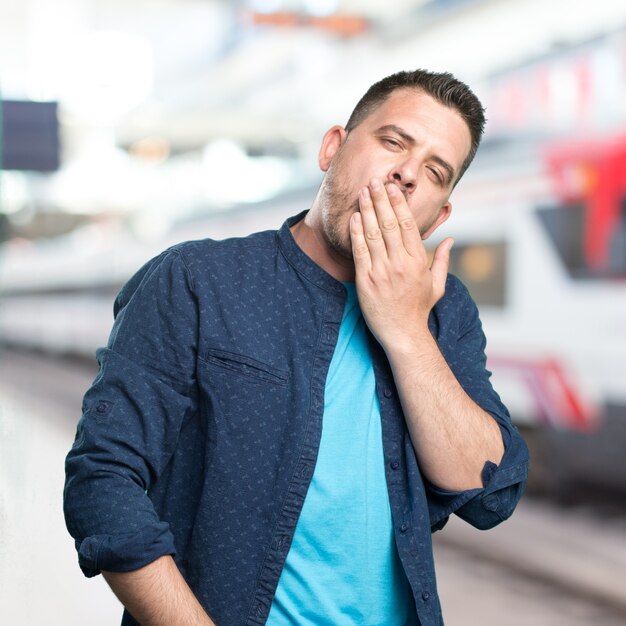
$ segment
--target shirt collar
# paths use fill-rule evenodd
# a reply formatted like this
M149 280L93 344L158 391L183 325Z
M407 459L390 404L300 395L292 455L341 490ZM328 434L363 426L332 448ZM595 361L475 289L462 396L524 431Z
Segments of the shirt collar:
M306 210L295 216L288 218L277 232L277 236L279 247L289 263L293 266L296 271L303 275L309 280L321 288L331 292L345 294L345 286L334 278L316 263L302 250L293 237L290 228L304 217L308 211Z

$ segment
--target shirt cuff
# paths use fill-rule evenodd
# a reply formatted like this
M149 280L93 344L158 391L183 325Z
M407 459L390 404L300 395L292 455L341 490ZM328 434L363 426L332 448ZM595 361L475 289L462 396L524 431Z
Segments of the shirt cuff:
M136 532L114 535L93 535L81 540L76 540L79 564L85 576L90 577L98 575L101 571L124 572L132 571L140 568L167 554L176 555L172 536L168 523L160 522Z
M454 513L478 529L492 528L509 517L513 512L523 492L528 472L528 451L525 443L513 425L498 421L501 429L505 446L505 452L499 466L490 461L486 461L481 472L483 487L464 491L447 491L430 484L426 485L429 496L430 519L432 531L439 530L444 527L450 515Z

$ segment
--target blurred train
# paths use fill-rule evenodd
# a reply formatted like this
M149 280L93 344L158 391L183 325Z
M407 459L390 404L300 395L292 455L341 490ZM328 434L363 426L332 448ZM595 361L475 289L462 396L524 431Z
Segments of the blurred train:
M571 496L574 492L626 493L626 248L626 135L596 141L558 142L524 147L520 142L508 154L501 146L493 151L493 163L485 164L486 179L468 179L456 199L457 209L451 229L455 239L450 271L462 277L478 303L488 340L488 361L495 385L532 448L532 487Z
M488 340L488 361L497 388L533 447L533 486L564 490L574 486L626 492L626 221L624 211L626 195L626 137L607 146L584 146L546 152L516 143L507 151L486 145L475 172L455 192L453 216L445 233L455 237L450 270L462 278L478 303ZM314 189L271 202L212 215L180 225L163 238L142 241L127 230L104 224L90 227L59 240L6 247L0 259L0 343L92 358L96 347L105 343L112 321L112 300L123 283L142 263L173 242L206 236L220 238L273 227L310 204ZM583 167L592 155L599 162L616 160L606 171L619 171L618 178L585 172L593 188L576 192L566 183L573 175L565 170Z
M466 283L479 306L488 341L488 363L496 387L529 442L532 455L530 487L554 494L626 494L626 131L626 35L619 33L543 58L492 78L484 88L493 126L472 167L453 195L454 215L428 243L434 248L442 236L455 236L450 269ZM269 202L237 208L181 223L160 238L141 238L114 224L100 223L53 241L6 245L0 253L0 343L92 357L96 346L104 344L112 322L112 300L124 281L147 260L169 245L185 239L227 237L279 226L286 217L308 207L316 191L312 188L284 195ZM563 121L558 97L566 75L577 89L576 115ZM609 110L594 85L605 85L607 59L617 59L611 93L621 104Z

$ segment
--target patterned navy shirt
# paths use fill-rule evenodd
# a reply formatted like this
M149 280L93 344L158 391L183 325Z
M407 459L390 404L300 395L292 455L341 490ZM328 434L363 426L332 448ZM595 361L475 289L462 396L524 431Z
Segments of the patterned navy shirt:
M66 460L65 515L85 575L138 569L165 554L172 554L194 593L218 626L264 625L315 466L320 440L326 376L337 339L346 296L344 286L319 267L299 248L288 230L303 214L288 220L281 229L223 241L204 240L177 245L146 264L123 288L115 303L115 322L107 347L98 351L100 371L86 395L74 445ZM430 327L448 364L467 393L500 424L507 452L499 466L485 463L482 488L458 492L442 491L424 481L408 434L390 367L381 347L370 337L381 414L386 478L398 552L413 592L421 625L442 625L433 564L431 532L441 528L453 512L478 528L491 528L511 514L522 492L528 461L527 450L490 382L484 355L485 341L475 304L459 280L449 275L445 295L430 313ZM125 612L123 624L137 623Z

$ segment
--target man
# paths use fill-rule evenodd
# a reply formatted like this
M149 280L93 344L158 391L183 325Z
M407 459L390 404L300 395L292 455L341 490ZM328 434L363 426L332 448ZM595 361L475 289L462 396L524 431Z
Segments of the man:
M287 221L280 230L219 242L206 240L177 245L148 263L126 284L115 304L116 321L107 348L99 351L100 372L86 396L76 441L67 459L66 520L77 546L80 565L89 577L101 572L126 607L123 624L178 625L298 624L441 625L430 537L454 512L478 528L490 528L510 515L521 494L527 470L527 450L490 383L484 355L485 342L476 308L462 284L447 273L451 239L438 246L431 267L422 243L451 213L449 195L476 152L484 124L483 109L471 90L450 75L419 71L395 74L372 86L356 107L345 129L336 125L324 135L318 162L326 175L311 210Z

